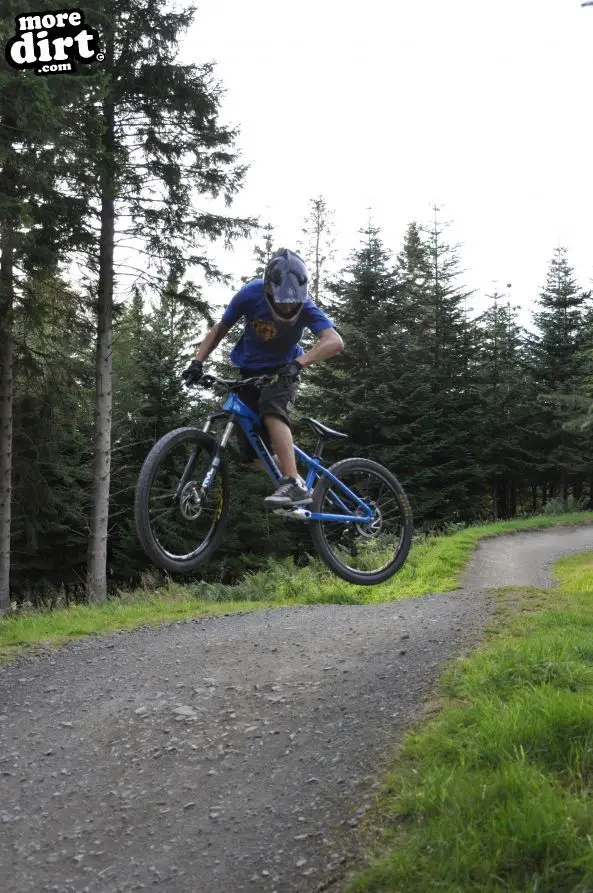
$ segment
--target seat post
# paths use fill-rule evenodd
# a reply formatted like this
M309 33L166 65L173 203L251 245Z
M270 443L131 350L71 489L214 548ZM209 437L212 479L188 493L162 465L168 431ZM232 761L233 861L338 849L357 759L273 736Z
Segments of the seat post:
M320 459L321 457L325 441L323 437L319 436L315 448L313 458Z

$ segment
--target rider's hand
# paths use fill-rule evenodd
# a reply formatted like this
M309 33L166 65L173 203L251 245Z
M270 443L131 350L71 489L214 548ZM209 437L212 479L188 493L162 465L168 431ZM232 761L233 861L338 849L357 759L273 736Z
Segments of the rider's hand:
M187 385L194 385L198 383L202 377L203 371L203 364L201 360L193 359L189 367L182 372L181 376Z
M278 370L278 375L284 377L288 378L293 381L297 381L300 374L303 370L303 366L295 360Z

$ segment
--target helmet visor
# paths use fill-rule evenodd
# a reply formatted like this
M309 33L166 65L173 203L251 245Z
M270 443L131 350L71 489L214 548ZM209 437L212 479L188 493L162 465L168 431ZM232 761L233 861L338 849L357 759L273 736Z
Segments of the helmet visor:
M272 272L269 287L270 296L276 304L303 304L307 299L307 278L291 271L282 273L279 269Z

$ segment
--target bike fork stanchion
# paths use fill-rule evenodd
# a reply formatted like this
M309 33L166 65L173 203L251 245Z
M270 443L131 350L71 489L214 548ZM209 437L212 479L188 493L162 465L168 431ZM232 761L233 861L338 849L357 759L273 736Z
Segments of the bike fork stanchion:
M198 446L192 452L186 466L175 493L175 498L176 500L180 498L185 487L190 480L192 476L198 452ZM209 416L205 423L202 430L206 433L208 432L211 425L212 420Z
M200 499L207 499L207 492L217 472L221 462L221 458L220 451L225 449L234 427L234 419L230 419L226 425L218 448L207 472L202 482L200 490Z

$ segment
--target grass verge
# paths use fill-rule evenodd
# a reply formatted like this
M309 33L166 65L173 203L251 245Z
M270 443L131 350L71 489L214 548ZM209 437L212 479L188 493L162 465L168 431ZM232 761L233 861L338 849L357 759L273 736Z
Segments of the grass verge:
M48 611L31 611L0 617L0 661L8 659L23 650L38 645L58 645L69 639L191 618L301 604L359 604L388 601L455 589L459 584L459 579L479 539L517 531L555 526L580 525L593 522L593 512L579 512L569 514L534 517L471 527L450 535L429 537L414 544L406 563L400 572L386 583L373 587L351 585L336 577L318 559L306 568L296 568L292 561L270 561L270 567L265 571L248 575L236 586L195 582L184 585L173 583L150 593L140 589L119 596L100 605L77 605Z
M445 893L586 893L593 888L593 585L593 552L563 558L554 567L559 586L554 589L500 590L497 620L486 644L469 658L457 660L441 680L444 707L435 719L406 735L366 824L365 835L374 839L369 868L350 880L343 893L424 893L428 890Z

